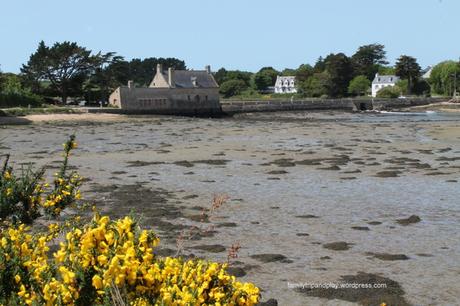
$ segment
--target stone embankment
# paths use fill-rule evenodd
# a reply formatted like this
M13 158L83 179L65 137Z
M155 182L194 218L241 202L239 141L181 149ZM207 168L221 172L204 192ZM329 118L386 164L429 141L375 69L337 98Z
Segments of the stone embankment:
M227 114L231 114L249 112L291 111L312 110L338 110L353 111L376 110L389 110L393 109L432 104L433 103L445 102L447 98L398 98L396 99L315 99L293 100L249 101L227 100L221 101L222 111Z

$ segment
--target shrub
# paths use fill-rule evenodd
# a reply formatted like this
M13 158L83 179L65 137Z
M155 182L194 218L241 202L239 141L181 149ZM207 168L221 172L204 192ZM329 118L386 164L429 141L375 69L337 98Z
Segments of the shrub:
M44 101L41 97L32 93L24 92L4 92L0 94L0 107L6 108L13 107L19 107L17 106L28 107L29 105L32 107L36 107L41 106Z
M219 92L226 98L233 96L238 95L244 90L248 87L247 86L242 80L233 79L225 82L221 84Z
M377 93L377 97L380 98L396 98L400 95L401 91L399 87L395 86L389 86L379 90Z
M64 159L60 171L55 174L54 186L51 190L49 184L43 182L44 168L35 171L30 164L26 169L23 169L18 176L9 165L9 155L5 159L0 178L0 220L8 220L14 223L21 223L30 224L43 213L55 217L66 207L73 204L80 196L80 192L78 188L81 182L79 175L75 172L68 173L68 158L72 149L76 148L75 136L72 135L67 142L63 144L64 148Z

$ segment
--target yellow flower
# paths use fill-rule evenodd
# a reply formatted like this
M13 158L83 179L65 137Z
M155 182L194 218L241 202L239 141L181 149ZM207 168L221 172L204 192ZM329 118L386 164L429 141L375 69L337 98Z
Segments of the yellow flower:
M5 180L7 180L11 179L11 173L9 171L5 171L3 176Z
M100 289L102 289L103 285L102 278L97 274L95 275L94 275L92 279L92 283L93 287L99 290Z
M15 277L14 278L16 283L18 283L22 280L21 279L20 275L15 275Z

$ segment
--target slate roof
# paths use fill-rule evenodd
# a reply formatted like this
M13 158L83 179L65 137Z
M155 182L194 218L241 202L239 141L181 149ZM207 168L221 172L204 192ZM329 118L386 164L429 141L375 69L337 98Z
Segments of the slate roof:
M211 74L204 70L174 70L173 79L174 83L177 88L217 88L218 85ZM167 81L168 79L168 74L166 70L163 75ZM192 79L196 79L196 87L193 83Z
M399 81L400 79L398 76L394 75L376 75L372 83L373 84L393 84Z

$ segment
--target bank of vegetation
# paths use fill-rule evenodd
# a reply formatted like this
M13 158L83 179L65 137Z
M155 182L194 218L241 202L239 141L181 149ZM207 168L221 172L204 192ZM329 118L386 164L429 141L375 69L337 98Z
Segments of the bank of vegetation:
M400 81L393 87L384 88L378 92L379 98L392 98L400 96L428 96L433 95L450 96L459 91L460 63L456 61L445 61L434 66L429 79L421 78L424 71L413 56L401 55L393 66L387 61L385 47L380 44L361 45L351 57L343 53L333 53L320 57L313 65L305 63L296 68L285 68L281 72L271 67L264 67L256 72L228 70L223 67L214 72L214 76L220 87L220 92L223 99L256 100L274 100L279 99L360 97L369 95L371 83L377 72L381 75L391 74L401 77ZM0 108L23 107L28 108L43 107L43 105L77 105L96 106L107 105L109 94L119 86L127 84L128 80L133 80L136 86L148 86L153 76L154 70L157 64L182 70L187 68L185 61L175 58L150 58L126 60L114 52L103 53L90 50L73 42L58 42L49 47L42 41L18 74L0 72ZM296 76L297 94L273 94L272 89L278 76Z

